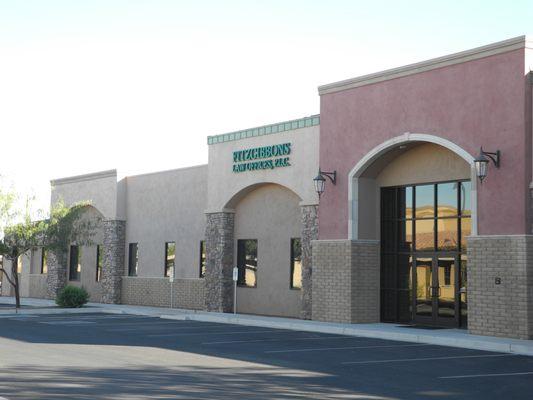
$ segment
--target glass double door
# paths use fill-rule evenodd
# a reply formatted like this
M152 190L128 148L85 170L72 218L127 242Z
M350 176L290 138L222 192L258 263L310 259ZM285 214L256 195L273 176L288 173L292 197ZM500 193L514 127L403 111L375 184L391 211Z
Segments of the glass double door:
M467 306L464 298L466 294L465 282L461 282L461 275L465 275L466 271L462 274L460 270L461 263L460 255L433 254L431 255L414 255L413 282L413 319L415 323L445 326L459 326L467 322L461 319L461 314L465 315L461 312L461 308Z

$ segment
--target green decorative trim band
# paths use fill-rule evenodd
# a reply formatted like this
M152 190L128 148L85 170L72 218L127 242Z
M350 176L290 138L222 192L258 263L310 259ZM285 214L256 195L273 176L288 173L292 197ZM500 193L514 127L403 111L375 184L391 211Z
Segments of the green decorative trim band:
M207 140L209 145L237 140L283 132L308 127L315 126L320 124L320 115L312 115L314 116L305 117L300 119L288 121L239 131L213 136L208 136Z

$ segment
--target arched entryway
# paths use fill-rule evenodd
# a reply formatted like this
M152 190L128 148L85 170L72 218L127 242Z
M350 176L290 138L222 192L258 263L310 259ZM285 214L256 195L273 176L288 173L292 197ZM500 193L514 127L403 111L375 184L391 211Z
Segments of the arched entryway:
M233 311L233 285L230 280L233 267L238 266L237 311L241 313L310 318L311 312L311 241L317 239L318 225L316 204L303 204L300 196L291 189L276 183L262 182L247 186L239 190L225 203L222 211L207 213L206 230L206 306L207 310L226 311Z
M350 173L350 237L355 240L376 239L380 241L380 319L385 322L409 322L447 326L465 326L467 319L467 278L466 237L476 233L476 202L475 175L471 156L451 142L431 135L407 134L391 140L373 149Z

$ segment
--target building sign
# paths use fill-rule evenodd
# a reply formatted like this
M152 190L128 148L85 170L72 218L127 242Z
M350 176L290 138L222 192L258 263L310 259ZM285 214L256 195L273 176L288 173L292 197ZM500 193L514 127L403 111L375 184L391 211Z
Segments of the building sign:
M274 169L280 167L286 167L291 165L289 156L291 152L291 143L283 143L285 144L280 144L235 151L233 153L233 172L239 172Z

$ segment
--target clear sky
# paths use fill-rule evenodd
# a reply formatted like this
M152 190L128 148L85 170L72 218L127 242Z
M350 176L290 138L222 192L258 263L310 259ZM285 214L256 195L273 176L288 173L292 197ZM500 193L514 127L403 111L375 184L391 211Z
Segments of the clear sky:
M207 163L206 136L319 113L318 85L419 61L533 32L533 1L452 1L278 1L62 0L0 0L0 174L12 179L20 191L34 190L43 206L48 202L50 179L115 168L121 176Z

